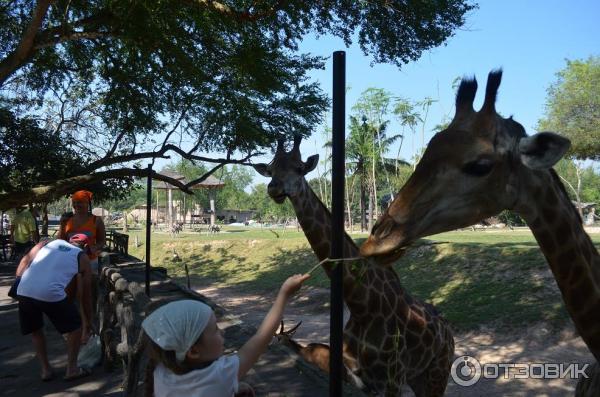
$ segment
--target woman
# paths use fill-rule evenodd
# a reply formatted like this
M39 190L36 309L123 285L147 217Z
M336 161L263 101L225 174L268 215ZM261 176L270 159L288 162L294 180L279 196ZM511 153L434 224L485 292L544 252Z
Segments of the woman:
M101 218L91 214L90 210L91 206L92 193L85 190L81 190L72 194L71 198L73 209L73 213L62 217L58 234L58 238L68 241L70 237L78 233L82 233L89 237L89 250L88 254L93 273L97 273L98 269L98 256L105 244L105 227Z

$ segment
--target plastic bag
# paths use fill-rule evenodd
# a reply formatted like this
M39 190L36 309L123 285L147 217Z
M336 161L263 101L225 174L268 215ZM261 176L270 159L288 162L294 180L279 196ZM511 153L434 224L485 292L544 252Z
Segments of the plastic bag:
M87 369L91 369L97 365L101 362L102 354L100 337L97 335L92 335L86 344L81 346L78 356L78 366Z

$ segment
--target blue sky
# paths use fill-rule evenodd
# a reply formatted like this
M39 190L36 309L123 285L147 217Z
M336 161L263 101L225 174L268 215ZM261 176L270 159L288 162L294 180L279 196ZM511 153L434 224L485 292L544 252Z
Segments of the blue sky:
M529 134L534 133L537 122L544 114L547 88L556 80L555 73L566 66L565 59L579 59L600 54L600 1L544 1L540 0L516 1L488 1L480 2L479 7L467 16L465 25L442 46L425 52L418 61L405 65L399 70L396 66L381 64L371 66L371 58L364 56L356 44L346 49L340 39L325 37L321 38L309 37L303 43L300 50L326 56L337 50L346 50L346 78L349 88L346 104L347 113L363 91L370 87L383 88L395 95L418 101L428 96L439 101L430 107L425 142L432 137L431 129L447 115L451 117L453 113L454 91L451 84L457 76L476 75L480 88L475 103L476 109L481 106L487 73L492 69L501 67L504 72L497 103L498 112L506 116L511 115L525 127ZM314 71L311 76L320 83L323 90L331 96L332 76L332 63L330 58L325 71ZM408 160L421 145L420 135L413 136L408 132L400 156ZM321 147L321 132L317 131L313 136L314 142L304 144L303 155L310 155L316 146ZM390 115L391 124L388 132L400 132L400 127ZM396 154L398 148L393 148L390 153Z
M329 57L336 50L346 50L346 79L350 90L347 94L346 109L347 114L362 92L369 87L383 88L396 96L401 96L411 100L420 100L428 96L439 101L430 108L426 130L425 143L432 137L431 128L443 120L444 115L452 116L454 97L452 82L456 77L476 75L480 89L475 102L476 109L481 105L487 73L494 68L503 67L504 73L496 108L503 116L511 115L524 126L529 134L534 133L537 122L544 113L547 88L556 80L555 73L566 66L565 59L580 59L600 54L600 1L516 0L494 1L488 0L479 2L479 8L469 13L464 26L448 39L445 45L425 52L418 61L405 65L399 70L396 66L384 64L371 65L372 58L364 55L356 43L347 49L339 38L308 36L300 46L300 51ZM311 140L303 142L302 151L304 158L317 152L323 156L322 126L315 131ZM329 58L325 70L312 72L310 76L331 96L332 76L332 62ZM409 160L421 145L420 135L407 134L400 157ZM395 133L400 132L400 127L390 115L391 123L388 132ZM254 182L264 182L267 180L257 175ZM397 147L392 147L388 155L397 154ZM268 155L262 161L271 160ZM317 176L315 171L309 177Z

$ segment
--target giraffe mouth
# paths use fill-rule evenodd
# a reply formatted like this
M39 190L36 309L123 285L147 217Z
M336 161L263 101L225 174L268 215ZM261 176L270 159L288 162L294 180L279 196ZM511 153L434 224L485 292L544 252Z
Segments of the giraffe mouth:
M384 265L390 265L394 262L401 258L406 252L408 250L408 246L403 246L394 249L386 253L377 255L373 255L372 258L377 264Z
M285 200L287 196L286 194L279 194L281 195L277 195L271 196L274 201L278 204L282 204Z

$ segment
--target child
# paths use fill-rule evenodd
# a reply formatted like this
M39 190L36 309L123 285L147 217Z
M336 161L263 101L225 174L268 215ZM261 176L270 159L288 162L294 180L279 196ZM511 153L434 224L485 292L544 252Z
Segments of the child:
M211 308L203 303L191 300L176 301L162 306L147 317L142 323L142 327L148 339L152 358L157 364L154 370L154 384L153 388L155 397L185 396L196 397L231 397L236 393L243 391L238 382L251 368L266 349L282 318L283 311L289 299L311 275L297 275L289 277L282 285L276 299L255 335L248 340L236 354L223 355L224 341L222 331L218 328L215 315Z

